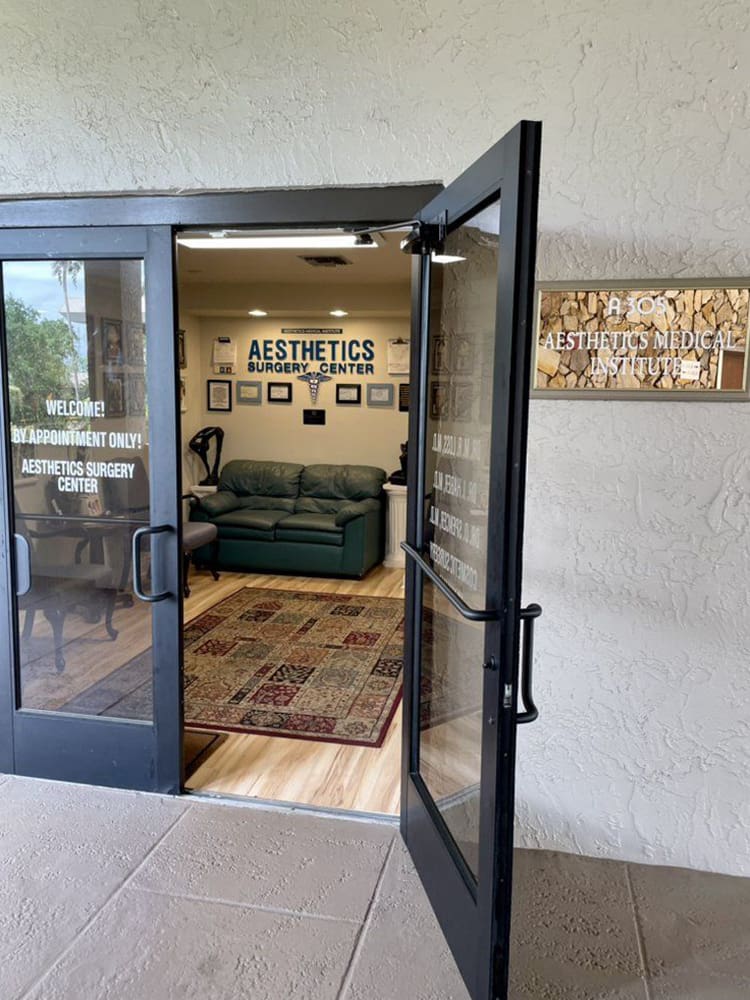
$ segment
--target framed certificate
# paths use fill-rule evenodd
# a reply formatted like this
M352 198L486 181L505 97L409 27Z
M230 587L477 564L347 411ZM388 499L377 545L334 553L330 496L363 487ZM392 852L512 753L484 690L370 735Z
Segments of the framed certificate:
M336 386L336 401L337 405L361 405L361 384L345 384L343 383Z
M207 409L210 411L231 412L232 408L232 395L231 388L232 384L230 380L210 379L207 382Z
M371 383L367 385L367 403L368 407L392 407L394 404L394 387L392 383Z
M238 381L236 384L236 401L237 405L260 405L262 402L262 383L259 381Z
M270 403L292 403L292 382L269 382L267 388L267 401Z

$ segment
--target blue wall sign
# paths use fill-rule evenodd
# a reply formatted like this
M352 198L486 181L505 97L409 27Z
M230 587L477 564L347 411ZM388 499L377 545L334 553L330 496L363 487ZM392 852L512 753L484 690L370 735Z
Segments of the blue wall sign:
M248 372L255 373L293 374L302 375L314 368L320 372L329 375L374 375L375 342L370 339L317 340L281 338L268 338L251 342L248 354Z

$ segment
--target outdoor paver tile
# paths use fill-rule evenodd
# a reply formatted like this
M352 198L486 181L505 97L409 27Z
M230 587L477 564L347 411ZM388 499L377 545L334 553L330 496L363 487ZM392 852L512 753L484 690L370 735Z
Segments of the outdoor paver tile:
M378 896L365 929L358 958L342 1000L468 1000L468 994L443 937L417 874L405 848L399 838L388 862Z
M511 940L511 996L516 1000L539 1000L644 1000L644 971L641 966L633 912L625 864L546 851L516 850L514 854L513 901Z
M238 1000L335 1000L359 929L355 923L278 914L203 900L179 898L134 889L128 886L103 911L39 985L29 993L28 1000Z
M653 1000L746 1000L750 995L750 879L682 869L631 865L630 870L644 944Z
M363 920L390 844L397 832L395 827L311 816L301 813L221 806L199 803L157 849L136 876L135 884L141 887L246 904L354 920Z
M0 818L0 998L14 1000L59 954L185 809L186 803L158 796L15 778L2 786Z

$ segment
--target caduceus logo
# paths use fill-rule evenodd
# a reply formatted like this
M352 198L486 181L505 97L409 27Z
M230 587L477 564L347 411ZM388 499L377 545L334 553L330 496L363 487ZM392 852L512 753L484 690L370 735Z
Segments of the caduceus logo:
M319 371L312 371L299 376L298 379L304 381L308 384L310 390L311 400L314 405L317 401L318 393L322 383L332 380L331 376L326 375Z

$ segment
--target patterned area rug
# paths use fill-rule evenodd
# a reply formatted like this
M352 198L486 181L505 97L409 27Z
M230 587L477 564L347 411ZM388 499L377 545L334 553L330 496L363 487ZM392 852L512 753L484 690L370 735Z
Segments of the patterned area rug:
M185 720L189 728L243 732L375 747L381 746L400 699L402 684L403 635L403 602L397 599L251 588L241 589L185 626Z

